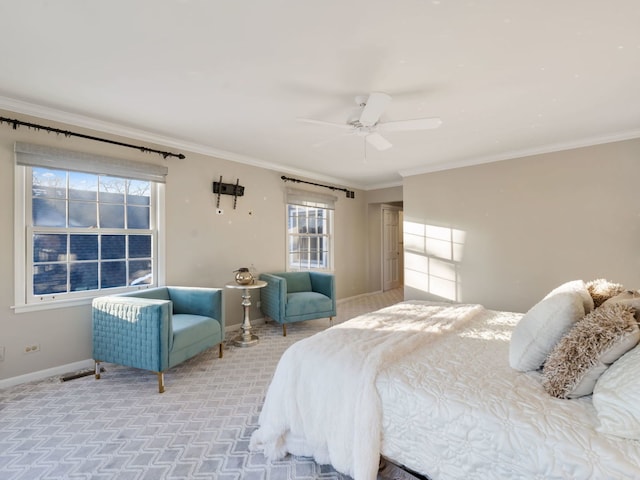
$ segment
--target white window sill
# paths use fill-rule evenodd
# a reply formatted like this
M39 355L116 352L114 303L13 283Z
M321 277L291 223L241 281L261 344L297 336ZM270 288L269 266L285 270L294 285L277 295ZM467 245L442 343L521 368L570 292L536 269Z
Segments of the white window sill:
M23 313L61 308L66 308L79 306L90 305L94 297L86 297L84 298L71 299L51 301L29 304L16 305L11 307L15 313Z

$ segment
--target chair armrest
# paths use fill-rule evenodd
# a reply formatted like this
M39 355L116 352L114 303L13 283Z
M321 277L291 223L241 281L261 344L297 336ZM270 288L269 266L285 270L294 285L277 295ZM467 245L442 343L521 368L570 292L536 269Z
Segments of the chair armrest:
M159 372L168 368L172 337L172 301L131 297L108 296L95 298L92 303L93 353L93 359Z
M332 274L321 272L314 272L309 272L313 291L320 293L332 299L335 305L335 284L334 275Z
M183 287L167 286L170 298L173 303L173 313L178 314L189 314L205 316L213 318L219 322L221 326L221 331L224 332L225 326L223 302L223 291L219 288Z
M261 311L272 319L280 322L284 319L285 311L287 287L287 283L285 278L270 274L263 274L259 275L259 279L267 282L266 286L260 289L261 303Z

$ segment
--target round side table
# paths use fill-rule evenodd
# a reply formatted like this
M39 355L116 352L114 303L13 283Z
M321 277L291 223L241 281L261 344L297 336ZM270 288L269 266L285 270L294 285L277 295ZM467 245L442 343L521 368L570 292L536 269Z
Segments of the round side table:
M235 346L244 347L252 346L257 344L259 340L257 336L251 333L250 314L250 305L251 307L250 294L251 290L262 288L267 285L267 281L256 280L252 283L247 285L241 285L235 282L229 282L224 286L231 289L239 289L243 290L242 295L242 304L244 312L243 322L241 326L242 333L237 336L233 339L233 343Z

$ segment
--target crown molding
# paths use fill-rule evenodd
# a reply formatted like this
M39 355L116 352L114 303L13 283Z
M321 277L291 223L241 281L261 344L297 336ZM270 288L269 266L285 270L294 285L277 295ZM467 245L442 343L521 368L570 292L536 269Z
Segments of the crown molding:
M0 109L48 120L106 133L186 151L275 171L304 177L320 181L339 184L352 189L366 190L365 186L351 183L343 179L319 174L305 170L293 168L252 157L196 143L188 142L175 138L161 135L146 131L61 110L3 96L0 96Z
M445 164L435 164L427 165L413 169L402 170L398 172L403 178L418 175L489 163L514 159L581 148L603 144L640 138L640 130L632 130L634 131L623 132L595 137L586 138L570 142L558 143L530 149L509 151L498 155L491 155L483 157L463 159L458 161L448 162Z

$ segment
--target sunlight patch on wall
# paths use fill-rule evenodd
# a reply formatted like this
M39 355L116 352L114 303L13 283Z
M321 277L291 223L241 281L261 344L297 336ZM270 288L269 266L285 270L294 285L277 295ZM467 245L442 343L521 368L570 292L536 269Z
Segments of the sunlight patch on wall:
M448 300L461 301L461 290L460 265L462 261L466 232L456 229L408 221L404 221L405 271L405 285Z

